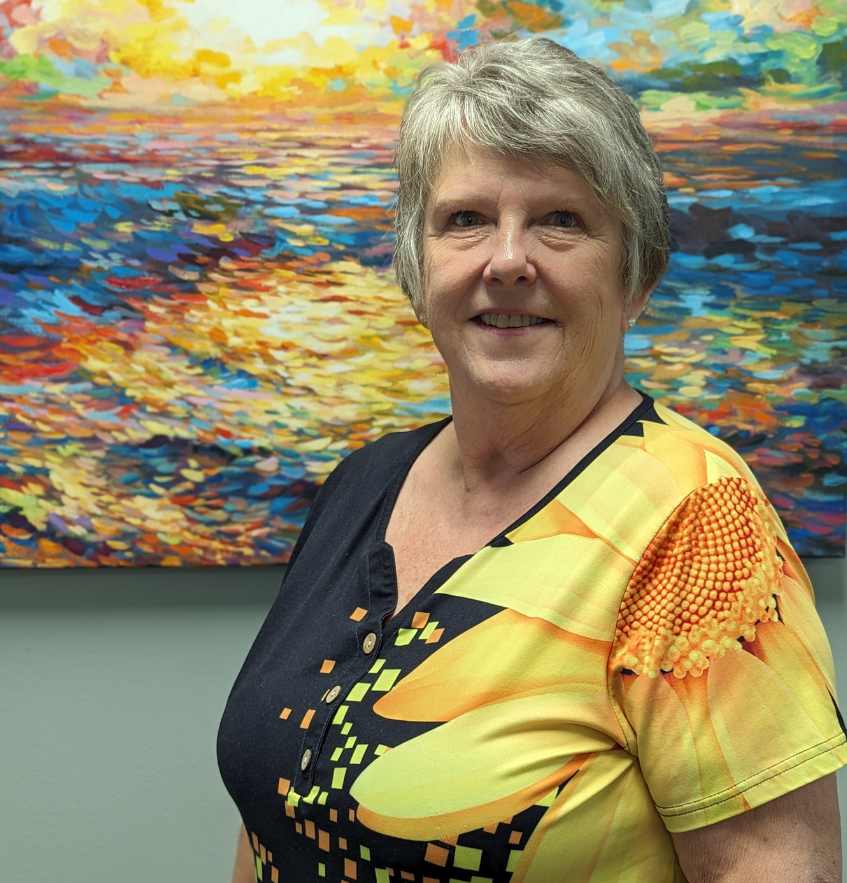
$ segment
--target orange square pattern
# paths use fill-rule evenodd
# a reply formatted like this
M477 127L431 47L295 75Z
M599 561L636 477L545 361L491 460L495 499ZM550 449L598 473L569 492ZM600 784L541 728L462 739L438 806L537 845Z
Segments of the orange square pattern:
M280 719L284 720L288 719L291 713L292 709L287 707L282 710L280 714Z
M429 619L430 615L428 612L419 611L414 614L411 625L412 627L417 629L422 628L426 625Z
M309 709L305 714L299 726L303 729L308 729L309 726L315 713L315 709Z
M424 859L428 862L442 867L446 867L449 856L449 850L432 843L428 843Z
M512 831L509 838L509 845L519 845L521 841L522 833L518 831Z
M428 644L437 643L440 639L444 632L444 628L439 628L434 630L425 643Z
M360 607L357 607L350 616L350 619L358 622L362 620L366 616L368 611Z
M318 843L319 849L328 852L330 851L330 837L329 833L323 830L319 829L318 832Z
M316 839L316 827L314 821L310 820L304 820L305 828L305 832L307 837L311 839Z
M278 883L279 879L279 872L277 868L273 867L271 869L271 883Z
M331 673L336 664L334 660L325 659L322 664L320 669L320 673L325 674Z
M351 878L352 880L356 880L357 876L357 869L356 862L350 859L344 858L344 875Z
M285 813L287 817L294 818L295 816L295 811L294 807L290 804L286 802L285 805Z
M278 789L278 793L283 796L287 796L289 792L291 783L290 780L283 778L279 778Z

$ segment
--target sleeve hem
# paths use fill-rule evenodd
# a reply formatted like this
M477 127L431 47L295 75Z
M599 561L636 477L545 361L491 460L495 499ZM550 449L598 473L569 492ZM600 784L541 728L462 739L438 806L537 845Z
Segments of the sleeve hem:
M774 765L737 785L704 799L674 806L655 806L670 833L680 833L709 825L735 816L746 810L763 804L836 771L847 764L847 736L842 732Z

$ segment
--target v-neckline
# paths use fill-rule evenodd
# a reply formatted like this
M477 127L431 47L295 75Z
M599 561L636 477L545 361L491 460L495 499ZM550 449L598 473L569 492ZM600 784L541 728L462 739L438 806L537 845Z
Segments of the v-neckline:
M396 560L393 547L386 541L387 528L401 490L414 464L426 448L452 420L452 415L422 429L422 441L411 449L388 487L379 511L374 550L380 546L390 560L391 584L394 600L394 606L389 617L383 621L384 631L388 631L416 599L426 600L463 565L487 548L494 546L509 545L508 535L540 512L634 424L638 422L654 403L651 397L637 389L643 400L609 433L602 439L546 493L509 525L475 552L451 559L434 572L399 610L396 606L399 594L396 572Z

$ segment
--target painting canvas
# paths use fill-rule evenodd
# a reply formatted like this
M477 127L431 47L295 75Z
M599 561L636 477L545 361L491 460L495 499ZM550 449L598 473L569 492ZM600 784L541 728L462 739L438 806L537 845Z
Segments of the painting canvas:
M844 436L847 359L847 5L837 0L299 0L1 0L0 5L0 567L248 565L285 563L317 489L342 456L387 432L419 426L449 412L448 390L439 357L391 277L392 148L403 101L423 67L482 41L546 35L604 68L638 104L665 168L674 239L671 267L627 343L629 375L636 386L731 442L755 470L802 555L843 555L845 528Z

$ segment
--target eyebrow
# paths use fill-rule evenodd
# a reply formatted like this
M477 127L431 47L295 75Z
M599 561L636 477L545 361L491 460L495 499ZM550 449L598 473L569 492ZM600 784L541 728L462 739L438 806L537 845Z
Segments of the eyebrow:
M453 212L463 210L470 210L469 206L473 204L480 205L482 200L479 194L470 194L466 196L452 196L440 199L435 198L431 199L428 206L428 210L441 212L448 211Z
M497 201L488 199L479 194L469 193L465 195L449 195L440 199L432 198L425 209L426 215L435 216L441 216L465 210L470 211L480 210L485 211L490 204ZM572 194L566 197L556 198L546 195L542 198L546 204L544 212L567 211L582 215L592 210L592 201L576 194Z

